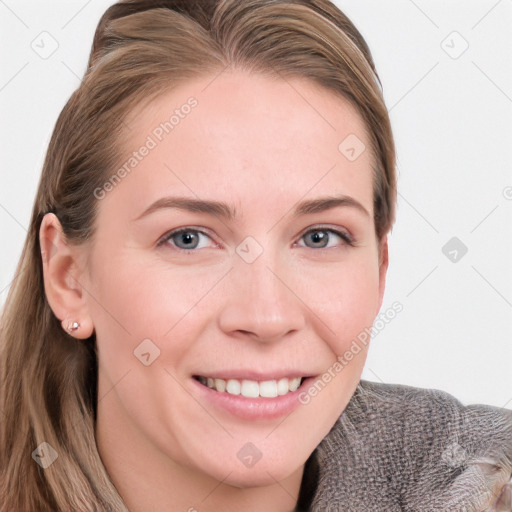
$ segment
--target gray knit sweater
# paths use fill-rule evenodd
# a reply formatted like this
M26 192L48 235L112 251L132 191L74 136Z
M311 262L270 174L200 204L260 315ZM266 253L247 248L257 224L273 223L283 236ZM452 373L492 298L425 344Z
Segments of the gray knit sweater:
M512 512L512 411L484 405L465 406L445 392L398 385L380 384L362 380L341 417L307 462L297 511L390 512Z

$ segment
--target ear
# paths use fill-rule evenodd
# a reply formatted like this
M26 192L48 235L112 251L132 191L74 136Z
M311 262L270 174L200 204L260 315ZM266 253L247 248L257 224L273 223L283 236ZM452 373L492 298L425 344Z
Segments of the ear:
M55 214L49 212L43 218L39 232L39 238L42 255L42 261L45 293L50 306L55 315L59 319L64 330L76 338L81 339L89 338L93 333L94 327L88 311L83 288L80 283L81 261L79 249L68 244L61 225ZM71 327L78 321L78 326Z
M384 235L379 243L379 299L377 313L380 309L382 305L384 294L386 281L386 277L389 264L388 245L388 239L387 235Z

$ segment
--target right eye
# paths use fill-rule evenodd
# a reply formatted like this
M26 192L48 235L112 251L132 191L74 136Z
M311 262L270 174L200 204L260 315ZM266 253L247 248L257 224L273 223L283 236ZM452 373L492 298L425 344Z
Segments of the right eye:
M163 236L159 241L157 245L162 246L170 244L175 248L186 251L191 250L201 249L208 246L208 240L212 241L210 236L202 231L195 229L186 227L171 231ZM215 243L214 246L218 246Z

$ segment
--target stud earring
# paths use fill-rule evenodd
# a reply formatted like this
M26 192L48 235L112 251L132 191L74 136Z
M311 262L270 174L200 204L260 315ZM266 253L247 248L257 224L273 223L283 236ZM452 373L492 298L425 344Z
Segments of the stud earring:
M80 325L80 323L76 321L72 322L70 322L67 327L68 332L74 332L79 329Z

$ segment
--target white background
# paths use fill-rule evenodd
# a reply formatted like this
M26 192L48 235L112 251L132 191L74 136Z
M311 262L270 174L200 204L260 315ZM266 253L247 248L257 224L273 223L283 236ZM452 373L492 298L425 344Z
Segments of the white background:
M340 0L335 3L346 12L367 39L377 64L393 125L398 151L399 193L398 218L390 240L391 263L383 312L398 300L404 309L374 337L363 379L447 390L465 403L476 402L512 407L512 84L512 0ZM4 302L22 247L46 148L57 116L84 73L95 27L103 11L114 2L102 0L30 1L0 0L0 136L1 146L0 173L0 303ZM454 236L468 248L467 254L452 263L441 249ZM43 60L31 46L44 46L47 51L58 44L55 53Z

